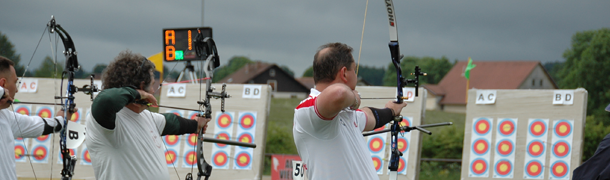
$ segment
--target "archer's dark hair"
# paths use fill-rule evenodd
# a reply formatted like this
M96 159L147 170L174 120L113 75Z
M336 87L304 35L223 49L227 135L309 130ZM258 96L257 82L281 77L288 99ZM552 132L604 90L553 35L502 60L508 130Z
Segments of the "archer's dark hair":
M155 67L153 63L140 54L132 53L129 49L124 51L120 52L118 56L110 63L104 71L102 77L103 88L114 88L121 87L134 86L139 89L141 82L144 82L145 87L143 88L148 89L150 84L152 80L150 73Z
M351 53L353 49L349 46L345 44L336 42L337 43L329 43L321 46L316 53L314 57L313 67L313 71L314 83L323 82L330 82L334 80L339 70L343 67L345 67L349 70L351 70L351 64L355 62ZM326 48L330 48L322 54L319 52L324 49Z
M9 71L10 71L10 67L13 66L14 66L14 62L7 58L3 56L0 56L0 73L5 73Z

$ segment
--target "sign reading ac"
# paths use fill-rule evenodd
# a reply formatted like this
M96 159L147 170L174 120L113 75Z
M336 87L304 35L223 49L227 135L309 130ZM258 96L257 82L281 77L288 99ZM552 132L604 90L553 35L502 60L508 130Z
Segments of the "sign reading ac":
M19 86L18 85L19 90L18 90L19 92L32 93L36 93L38 84L38 79L26 78L25 78L21 80Z
M167 95L169 97L185 97L186 95L186 84L182 84L183 83L179 84L170 84L166 86L168 86Z

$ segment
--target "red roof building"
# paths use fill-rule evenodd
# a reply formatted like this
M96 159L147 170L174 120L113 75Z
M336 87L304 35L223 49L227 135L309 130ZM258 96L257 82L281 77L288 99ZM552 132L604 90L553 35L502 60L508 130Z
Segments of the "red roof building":
M536 61L472 61L476 66L470 73L470 80L468 89L558 89L557 85L543 67L540 62ZM451 112L466 113L466 99L467 81L464 75L464 71L467 65L467 61L458 61L453 67L438 84L429 84L423 86L429 91L426 105L428 110L441 110Z

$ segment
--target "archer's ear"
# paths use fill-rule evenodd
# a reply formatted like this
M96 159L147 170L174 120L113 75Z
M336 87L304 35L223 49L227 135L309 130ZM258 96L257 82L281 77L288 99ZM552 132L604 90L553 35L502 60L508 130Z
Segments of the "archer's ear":
M0 78L0 86L5 87L7 79L5 78Z

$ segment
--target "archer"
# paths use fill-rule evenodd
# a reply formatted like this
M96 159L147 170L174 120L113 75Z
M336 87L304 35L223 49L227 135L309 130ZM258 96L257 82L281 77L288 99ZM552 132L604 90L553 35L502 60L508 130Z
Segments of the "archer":
M355 89L357 79L355 62L351 54L353 48L341 43L329 43L320 47L314 57L313 66L315 87L311 89L310 97L303 100L295 110L293 131L294 139L299 154L307 168L307 176L311 179L378 179L366 143L362 137L362 131L370 131L383 126L394 119L407 104L401 103L388 102L383 109L368 107L359 108L360 104L360 97Z
M91 115L87 117L86 128L87 126L86 143L90 152L96 179L101 180L128 179L170 179L164 152L164 143L161 136L168 135L178 135L190 133L196 133L201 129L205 132L210 118L197 117L193 120L186 119L171 113L155 113L147 110L149 103L157 106L157 101L153 95L155 90L153 69L155 69L155 65L140 54L135 54L127 50L120 53L108 66L103 73L102 80L104 88L93 101L91 108Z
M0 98L0 127L0 179L7 180L17 180L16 171L15 156L24 156L26 152L21 152L24 154L19 154L15 153L15 147L14 143L16 138L35 138L44 135L60 132L64 126L63 110L58 111L56 117L52 118L43 118L39 116L32 116L19 114L8 109L11 105L15 95L18 91L17 85L18 79L14 67L14 63L6 57L0 56ZM71 117L72 113L68 113L68 116Z

